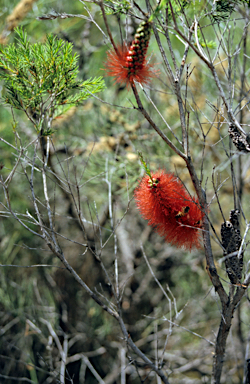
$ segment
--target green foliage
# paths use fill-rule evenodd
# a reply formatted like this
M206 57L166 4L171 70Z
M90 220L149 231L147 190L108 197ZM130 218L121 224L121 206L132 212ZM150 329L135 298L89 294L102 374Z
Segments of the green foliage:
M199 29L197 32L199 42L202 47L205 47L213 49L217 47L217 46L216 42L212 40L210 41L204 41L203 37Z
M171 20L172 18L172 12L174 13L176 17L182 12L184 8L190 4L190 0L176 1L172 1L171 3L171 7L168 5L169 1L167 0L162 0L157 6L154 11L150 18L150 20L154 20L153 19L160 16L161 12L162 12L166 13L164 11L167 7L168 11L168 16Z
M18 36L17 42L4 47L0 51L0 79L4 80L6 91L4 98L5 103L17 109L23 110L39 132L43 126L43 134L49 134L51 131L51 125L53 118L65 112L72 106L77 105L90 97L94 94L103 90L105 87L102 77L89 79L84 82L77 80L78 70L77 60L78 56L72 53L73 45L49 34L45 43L38 43L32 44L27 39L26 33L21 29L15 29Z
M138 152L139 158L142 164L143 168L148 176L149 176L152 182L153 182L153 181L150 170L148 167L146 162L143 157L142 152Z
M215 3L215 10L212 14L213 19L218 22L221 21L228 19L234 10L235 10L235 5L244 3L249 5L249 0L235 0L231 1L223 0L217 0Z
M105 11L107 15L116 14L120 14L122 13L127 14L131 6L129 2L130 1L124 0L117 2L111 0L107 0L106 2Z

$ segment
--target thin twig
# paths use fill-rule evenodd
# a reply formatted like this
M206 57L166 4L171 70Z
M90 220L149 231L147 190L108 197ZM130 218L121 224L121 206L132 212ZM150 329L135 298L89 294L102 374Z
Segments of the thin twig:
M159 135L169 146L172 149L182 158L185 160L186 160L186 158L185 154L178 149L168 138L153 121L143 106L140 98L138 92L134 83L131 83L131 86L135 96L138 106L139 111L141 112L150 124L152 127Z

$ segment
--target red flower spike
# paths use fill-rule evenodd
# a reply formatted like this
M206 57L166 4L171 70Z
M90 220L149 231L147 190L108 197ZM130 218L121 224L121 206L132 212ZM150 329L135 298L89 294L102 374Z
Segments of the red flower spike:
M180 204L177 208L176 215L182 207L181 202L182 202L183 188L182 186L180 195L178 189L176 192L176 186L177 179L173 174L169 173L164 173L164 171L160 171L151 175L153 182L151 180L148 176L144 176L139 186L135 191L135 199L138 207L144 219L148 220L150 225L157 227L163 223L171 210L172 202L171 200L174 198L175 202L180 202ZM179 186L180 183L177 184Z
M152 64L147 63L146 58L146 54L149 41L150 37L150 33L151 23L147 21L143 21L140 25L135 34L135 38L128 48L125 44L123 46L117 47L117 52L114 50L110 50L107 55L107 60L105 64L105 68L109 76L114 76L117 83L129 85L135 81L136 81L142 84L148 84L151 78L155 76L155 72Z
M182 247L189 250L201 247L200 240L201 231L199 230L202 226L202 219L204 215L196 198L190 197L181 182L172 174L159 171L151 175L152 179L147 175L143 177L140 184L135 191L135 199L138 207L144 219L148 220L148 224L153 226L160 235L165 237L165 240L178 247Z

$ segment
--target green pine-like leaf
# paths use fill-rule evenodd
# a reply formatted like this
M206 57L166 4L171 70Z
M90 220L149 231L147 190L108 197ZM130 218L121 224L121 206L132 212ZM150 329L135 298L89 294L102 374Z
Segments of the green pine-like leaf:
M234 12L236 4L237 5L244 4L248 4L249 7L249 0L229 0L231 1L225 0L217 0L215 3L215 9L212 14L213 19L217 22L220 22L226 20Z
M57 109L63 105L77 105L90 97L94 94L101 91L106 87L102 77L95 78L80 82L77 78L78 72L77 55L73 53L73 45L69 43L57 38L52 35L48 35L45 43L40 43L31 44L28 40L26 34L21 28L16 29L17 37L16 42L0 49L0 79L5 83L5 94L3 97L4 102L13 107L24 111L34 124L36 129L39 130L46 120L52 120L57 113Z

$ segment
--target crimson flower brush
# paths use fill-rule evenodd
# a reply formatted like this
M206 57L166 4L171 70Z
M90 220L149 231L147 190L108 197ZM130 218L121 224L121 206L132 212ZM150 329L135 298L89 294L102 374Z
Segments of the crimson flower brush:
M144 176L134 193L137 206L144 219L148 220L148 224L153 226L158 233L165 238L166 241L178 247L182 247L189 250L201 247L200 237L201 233L202 221L204 214L198 202L197 198L191 197L187 192L185 188L178 178L171 173L167 173L163 171L159 171L151 175L148 174Z
M115 77L115 81L121 85L125 84L128 86L136 81L142 84L148 84L150 80L155 74L154 70L152 69L153 65L147 62L146 55L150 38L151 22L147 21L143 21L138 28L132 42L129 46L125 44L109 51L107 55L107 60L105 64L105 68L109 76Z

